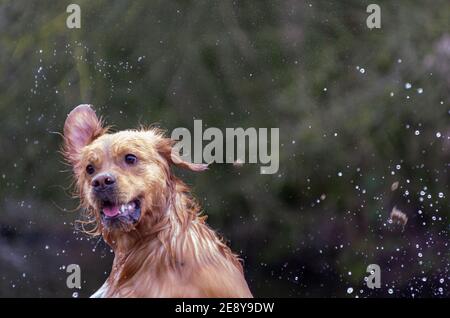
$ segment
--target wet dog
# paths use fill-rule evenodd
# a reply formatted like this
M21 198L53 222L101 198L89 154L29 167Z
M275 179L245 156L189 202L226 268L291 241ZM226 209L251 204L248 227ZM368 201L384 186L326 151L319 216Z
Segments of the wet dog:
M172 173L171 164L194 171L204 171L208 165L185 162L172 149L174 142L157 129L128 130L110 133L89 105L80 105L71 111L66 120L64 128L64 156L73 168L78 196L94 227L90 234L101 235L114 251L115 255L111 272L103 286L92 297L252 297L244 277L241 261L205 222L205 216L200 215L200 206L191 195L188 187Z

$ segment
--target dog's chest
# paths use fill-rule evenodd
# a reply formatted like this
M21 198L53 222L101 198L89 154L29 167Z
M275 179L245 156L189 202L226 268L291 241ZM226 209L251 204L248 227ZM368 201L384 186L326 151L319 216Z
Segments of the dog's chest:
M106 296L107 290L108 292L108 286L106 281L95 293L90 296L90 298L105 298Z
M92 298L121 297L129 298L144 297L157 298L164 297L162 298L181 297L199 297L202 295L198 287L188 281L173 280L171 275L164 275L163 279L157 277L148 273L147 275L136 275L141 279L131 279L127 282L119 286L110 285L108 279L93 295L89 296Z

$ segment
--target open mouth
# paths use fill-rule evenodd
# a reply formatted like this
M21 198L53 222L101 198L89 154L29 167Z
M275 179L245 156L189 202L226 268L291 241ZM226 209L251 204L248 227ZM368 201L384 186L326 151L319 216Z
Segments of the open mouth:
M126 203L116 203L109 201L102 201L101 206L101 213L103 221L111 221L118 220L124 222L134 223L138 221L141 213L141 203L139 199L135 199L131 201Z

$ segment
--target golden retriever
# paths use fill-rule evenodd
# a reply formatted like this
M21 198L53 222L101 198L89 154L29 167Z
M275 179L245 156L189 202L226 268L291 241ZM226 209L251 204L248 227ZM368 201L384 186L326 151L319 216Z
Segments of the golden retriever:
M115 256L110 274L105 283L92 297L252 297L239 259L205 222L206 217L200 214L200 206L191 195L188 187L172 173L170 165L174 165L194 171L204 171L208 166L204 164L195 164L183 161L172 149L174 142L157 129L128 130L110 133L89 105L80 105L71 111L65 122L63 154L73 168L77 193L82 206L92 221L94 228L90 233L94 235L102 234L104 239L113 248Z

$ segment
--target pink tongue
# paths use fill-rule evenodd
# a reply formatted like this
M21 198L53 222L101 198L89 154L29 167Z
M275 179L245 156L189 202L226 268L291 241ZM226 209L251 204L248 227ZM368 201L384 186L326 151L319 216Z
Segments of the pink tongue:
M111 207L107 207L103 208L103 211L105 215L109 217L113 217L119 214L119 207L115 205Z

